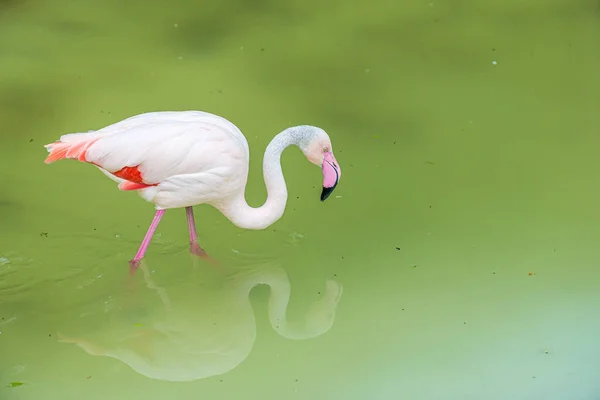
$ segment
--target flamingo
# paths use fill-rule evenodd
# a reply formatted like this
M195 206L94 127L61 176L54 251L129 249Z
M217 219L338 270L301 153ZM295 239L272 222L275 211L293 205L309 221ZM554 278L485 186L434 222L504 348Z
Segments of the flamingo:
M265 229L283 216L288 195L280 161L281 153L292 144L299 147L309 161L322 168L323 184L320 200L325 201L336 187L341 176L341 169L334 155L331 141L327 133L319 127L304 125L289 127L275 136L265 150L263 161L263 173L267 191L267 200L261 207L253 208L246 203L245 195L249 166L249 148L246 138L233 123L222 117L204 111L163 111L138 114L95 131L62 135L58 141L43 146L50 152L44 162L49 164L62 159L73 159L96 166L108 177L118 183L118 189L125 191L137 191L140 197L155 205L155 214L136 254L129 262L132 273L137 269L147 250L159 223L167 209L185 208L190 240L190 253L212 260L198 243L193 206L201 204L212 205L234 224L240 228L258 230Z

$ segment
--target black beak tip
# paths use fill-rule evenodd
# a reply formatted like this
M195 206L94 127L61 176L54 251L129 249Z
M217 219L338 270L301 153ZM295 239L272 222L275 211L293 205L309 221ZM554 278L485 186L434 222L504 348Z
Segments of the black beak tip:
M329 188L323 187L323 189L321 194L320 199L322 202L326 200L331 194L335 188L337 186L335 185Z

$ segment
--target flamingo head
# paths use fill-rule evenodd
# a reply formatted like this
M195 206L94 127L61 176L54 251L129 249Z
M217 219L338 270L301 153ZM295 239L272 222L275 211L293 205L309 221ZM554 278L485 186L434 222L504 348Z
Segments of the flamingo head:
M314 164L321 167L323 175L323 189L320 197L321 201L325 201L330 195L336 187L341 176L341 169L334 155L330 138L326 132L319 128L315 128L309 138L304 145L300 147L309 161Z

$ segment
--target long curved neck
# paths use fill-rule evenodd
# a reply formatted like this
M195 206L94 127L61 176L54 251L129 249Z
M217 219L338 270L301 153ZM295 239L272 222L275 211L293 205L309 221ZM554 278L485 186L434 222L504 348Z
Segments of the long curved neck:
M283 131L273 138L265 150L263 161L263 173L267 191L267 200L261 207L253 208L247 204L243 191L236 197L230 200L229 202L218 207L223 214L232 222L239 227L247 229L263 229L269 226L278 220L283 214L286 206L287 198L287 189L281 166L280 158L283 151L291 145L298 145L302 138L296 126Z

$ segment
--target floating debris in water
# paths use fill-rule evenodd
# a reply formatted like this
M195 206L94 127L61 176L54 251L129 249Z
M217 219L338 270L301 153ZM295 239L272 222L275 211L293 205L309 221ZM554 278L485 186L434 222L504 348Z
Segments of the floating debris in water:
M116 234L115 235L116 238L121 238L121 234L118 233Z
M178 24L176 22L174 25L174 28L178 28Z
M493 65L497 65L497 61L495 60L493 61L492 62Z
M340 196L335 196L335 198L342 198L341 194Z
M24 383L22 382L12 382L8 384L7 387L18 387L24 385Z
M11 263L11 261L6 257L0 257L0 266L3 266Z
M2 317L0 324L1 325L9 324L10 323L18 319L14 316L7 320L6 321L4 317Z
M292 245L298 245L301 241L305 239L306 235L300 233L294 232L292 232L288 237L287 242Z

